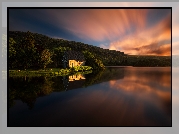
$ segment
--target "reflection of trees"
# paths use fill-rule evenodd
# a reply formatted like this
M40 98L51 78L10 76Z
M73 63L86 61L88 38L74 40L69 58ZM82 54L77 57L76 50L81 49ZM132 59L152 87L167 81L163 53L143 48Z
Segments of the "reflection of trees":
M9 104L8 102L9 107L13 107L11 106L15 105L14 98L15 100L16 91L13 89L12 88L9 92Z
M9 107L12 107L14 104L14 100L16 99L20 99L20 100L28 105L30 109L32 109L36 100L39 96L47 95L49 94L54 90L51 87L53 83L51 80L51 78L39 77L27 77L25 80L24 77L20 77L12 78L13 77L9 78Z
M116 68L108 67L110 68L106 68L105 70L94 71L93 73L87 75L86 78L85 86L89 86L95 84L108 81L112 80L123 79L124 77L124 69L122 68Z
M93 73L87 74L85 76L86 79L79 80L77 81L69 82L69 76L65 76L61 77L62 76L54 77L42 77L44 76L38 77L10 77L9 80L9 94L8 92L9 98L9 107L11 107L15 104L14 101L19 99L20 100L28 105L30 109L32 109L35 103L37 98L41 96L47 95L53 92L54 91L63 91L71 89L79 88L84 87L103 82L115 79L120 79L124 77L124 71L122 68L118 69L114 68L106 68L105 70L95 71Z
M63 78L62 80L63 77L59 76L55 77L52 78L54 83L53 82L53 87L54 91L64 91L65 89L63 82ZM64 75L64 77L65 77L65 76Z
M105 70L103 70L95 71L97 70L93 71L93 73L89 74L86 76L86 80L84 86L86 87L92 85L96 83L98 83L98 82L100 79Z
M53 87L52 89L53 82L50 77L44 77L44 82L41 88L41 93L40 91L41 95L47 95L53 92Z

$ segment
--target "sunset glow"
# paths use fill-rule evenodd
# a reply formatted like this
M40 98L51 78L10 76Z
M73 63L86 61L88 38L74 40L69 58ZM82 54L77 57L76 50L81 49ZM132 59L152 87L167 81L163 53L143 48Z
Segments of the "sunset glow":
M121 51L131 55L162 55L171 56L171 9L11 9L9 16L9 26L10 30L26 31L30 31L39 33L44 34L48 36L81 42L91 45L97 46L106 49Z

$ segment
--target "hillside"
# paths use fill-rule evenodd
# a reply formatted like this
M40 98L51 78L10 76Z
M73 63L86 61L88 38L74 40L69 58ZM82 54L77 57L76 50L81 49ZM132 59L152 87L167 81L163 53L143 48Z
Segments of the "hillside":
M149 56L127 55L123 52L113 50L105 49L95 46L87 44L80 42L71 41L60 39L51 38L47 36L41 34L28 32L14 31L9 31L9 64L11 69L14 68L32 68L53 67L62 67L62 61L61 61L64 51L69 50L73 50L81 52L83 52L91 62L85 62L91 66L100 66L103 64L106 66L136 66L141 67L139 66L150 67L156 67L161 66L159 67L171 66L171 56ZM48 55L49 58L44 59L42 60L43 56L46 56L44 55ZM96 60L96 65L92 65Z
M87 51L91 53L95 57L99 60L101 60L104 65L123 65L126 60L125 59L126 57L123 52L113 50L105 49L91 45L85 44L81 42L70 41L61 39L57 39L51 38L47 36L41 34L28 32L13 31L9 31L9 38L12 38L15 42L13 46L17 53L18 50L19 52L19 48L29 47L29 46L33 49L38 51L39 55L41 54L43 50L48 49L53 55L57 55L59 56L57 60L55 57L52 58L53 64L50 64L55 67L59 67L61 64L62 63L57 63L65 50L73 50L83 52L83 51ZM26 41L26 45L25 43Z
M170 67L171 65L171 56L156 56L140 55L128 55L127 65L129 66L142 67L140 66L145 67Z

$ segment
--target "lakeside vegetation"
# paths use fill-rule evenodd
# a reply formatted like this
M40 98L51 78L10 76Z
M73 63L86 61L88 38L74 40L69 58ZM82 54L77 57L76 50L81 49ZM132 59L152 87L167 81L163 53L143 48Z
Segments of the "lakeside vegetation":
M29 70L9 70L9 75L10 77L17 76L25 76L29 77L40 76L63 76L76 74L80 73L81 74L85 74L92 73L92 67L88 66L75 66L77 67L63 69L57 68L51 68L45 69L33 70L27 69Z
M28 32L13 31L9 31L9 49L8 53L9 59L9 70L30 70L37 71L41 69L45 70L45 68L62 68L63 63L62 58L65 51L69 51L71 50L78 51L84 54L86 60L85 65L93 68L93 70L98 70L103 69L107 66L123 66L146 67L167 67L171 66L171 56L157 56L131 55L127 55L122 52L113 50L105 49L98 47L86 44L79 42L71 41L60 39L51 38L47 36L40 34ZM65 73L70 72L68 67ZM43 71L38 71L42 74Z
M34 69L39 68L58 68L62 67L62 58L65 51L69 51L72 50L80 52L84 54L86 62L85 65L93 67L93 69L104 69L104 66L109 65L122 65L125 61L125 57L123 52L112 50L106 49L102 49L102 48L90 45L79 42L65 40L61 39L57 39L51 38L47 36L35 33L27 32L13 31L9 31L9 69L27 69L29 68Z

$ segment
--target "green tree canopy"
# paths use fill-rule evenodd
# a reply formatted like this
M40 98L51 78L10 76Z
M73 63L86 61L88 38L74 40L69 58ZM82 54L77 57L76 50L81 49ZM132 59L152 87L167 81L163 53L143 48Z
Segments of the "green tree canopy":
M46 67L46 66L52 62L51 57L52 56L49 50L48 49L44 49L41 54L41 63L42 63L44 70Z
M58 67L62 65L62 59L64 58L62 58L64 54L65 51L71 50L72 49L68 47L64 47L58 46L60 47L55 47L53 50L53 54L52 59L55 65L55 67Z
M88 51L83 51L83 53L85 57L86 61L86 65L93 67L95 69L104 69L105 67L102 62L102 61L98 59L94 56L95 55Z

